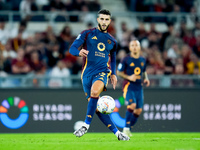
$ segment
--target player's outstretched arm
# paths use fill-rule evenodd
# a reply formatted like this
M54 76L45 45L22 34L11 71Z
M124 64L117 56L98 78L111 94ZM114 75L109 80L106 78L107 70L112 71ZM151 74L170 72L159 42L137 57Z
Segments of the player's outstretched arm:
M150 86L150 80L148 78L147 72L144 72L144 81L143 81L147 88L148 87Z
M111 84L113 85L113 89L115 89L117 82L117 78L115 74L112 74L110 80L111 78Z

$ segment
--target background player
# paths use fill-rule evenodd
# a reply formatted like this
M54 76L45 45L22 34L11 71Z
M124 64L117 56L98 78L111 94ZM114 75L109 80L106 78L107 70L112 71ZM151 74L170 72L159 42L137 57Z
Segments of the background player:
M116 51L117 43L115 39L108 33L107 34L107 29L111 21L111 13L107 10L103 9L98 12L98 19L97 17L98 27L96 28L86 30L79 34L77 38L73 43L70 48L70 53L75 56L79 56L83 57L84 61L82 73L82 81L83 87L86 97L89 102L88 103L86 116L84 125L73 134L78 137L83 136L88 130L94 115L97 106L97 102L100 94L104 89L105 91L107 86L109 75L114 89L117 83L116 70L115 72L116 62ZM105 115L100 113L101 112L96 112L101 121L118 137L118 140L129 140L129 137L119 131L118 130L111 120L109 115ZM109 61L111 61L111 69L110 71Z
M141 49L140 44L138 40L134 40L129 43L129 45L130 55L126 56L118 66L118 69L117 74L121 77L125 79L124 81L124 85L123 90L124 97L128 103L126 114L126 124L123 130L123 134L124 133L130 137L131 136L132 136L130 131L131 129L137 121L138 118L142 111L143 103L143 97L142 80L147 87L150 85L150 82L147 75L146 68L146 62L145 58L141 57L140 54Z

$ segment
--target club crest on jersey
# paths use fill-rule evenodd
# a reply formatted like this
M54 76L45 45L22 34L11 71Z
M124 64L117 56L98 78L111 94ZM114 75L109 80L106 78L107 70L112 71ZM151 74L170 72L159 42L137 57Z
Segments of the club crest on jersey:
M108 44L111 44L111 40L107 40Z
M145 63L141 62L141 66L144 66L144 64Z
M104 51L105 49L105 44L101 42L99 43L98 43L97 47L99 51Z

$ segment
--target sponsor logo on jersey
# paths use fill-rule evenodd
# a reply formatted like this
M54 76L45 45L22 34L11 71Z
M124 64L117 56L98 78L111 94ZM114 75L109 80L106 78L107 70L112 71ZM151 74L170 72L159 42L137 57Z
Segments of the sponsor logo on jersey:
M99 43L98 43L97 47L99 51L104 51L105 49L105 44L101 42Z

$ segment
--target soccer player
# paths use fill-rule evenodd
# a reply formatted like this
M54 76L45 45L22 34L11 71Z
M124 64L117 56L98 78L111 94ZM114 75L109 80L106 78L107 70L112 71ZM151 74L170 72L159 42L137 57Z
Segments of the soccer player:
M101 121L117 136L118 140L129 140L129 137L118 130L115 125L111 120L109 115L106 115L96 111L97 106L97 102L99 98L100 93L105 90L108 83L109 76L114 89L115 89L117 83L116 70L115 72L116 66L116 53L117 43L115 39L108 33L107 34L107 29L111 21L111 15L109 10L103 9L98 12L97 23L98 21L98 27L82 31L78 36L71 46L69 51L72 55L77 56L83 57L84 61L82 73L81 77L84 91L88 102L87 111L86 115L85 122L82 127L74 132L74 136L80 137L84 135L88 131L95 112Z
M140 44L138 40L134 40L129 43L129 48L130 54L126 56L118 66L117 75L125 79L124 82L123 91L123 95L125 99L128 103L126 114L126 123L122 133L124 133L130 137L131 136L132 136L131 132L131 128L134 126L138 119L138 118L142 111L144 97L143 99L143 90L142 85L144 84L148 87L150 84L146 70L146 61L144 57L140 56L140 51L141 49Z

